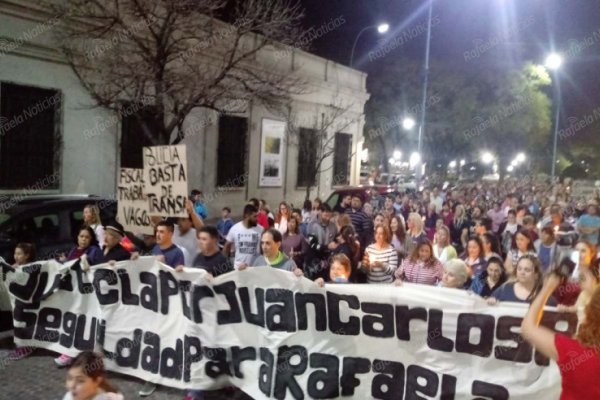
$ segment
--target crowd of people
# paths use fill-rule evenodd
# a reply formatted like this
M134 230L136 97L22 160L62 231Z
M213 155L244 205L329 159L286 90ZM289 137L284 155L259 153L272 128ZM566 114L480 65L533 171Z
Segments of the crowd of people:
M499 302L537 303L557 306L563 312L575 312L600 301L600 267L597 255L600 226L597 198L585 203L572 200L566 187L523 179L502 184L480 183L450 188L431 187L419 192L412 191L383 194L373 190L364 196L359 193L343 196L337 204L327 204L318 199L307 201L299 208L282 200L274 214L264 200L251 198L242 210L242 219L235 224L231 217L231 209L224 206L220 220L213 226L205 224L206 208L197 191L187 203L188 218L155 219L155 236L127 234L117 221L100 222L98 208L94 205L85 206L84 224L79 231L72 250L60 258L62 262L81 258L88 265L134 259L140 255L152 255L178 272L187 267L204 268L212 278L231 271L257 267L275 268L308 278L320 286L337 283L402 285L408 283L468 291L485 299L491 306ZM23 265L36 259L34 245L21 242L15 250L15 266ZM595 319L589 321L584 345L600 351L600 326ZM73 365L73 359L64 354L55 360L59 366ZM149 383L139 392L143 397L152 394L156 385ZM560 349L573 349L564 340L578 340L560 336ZM189 391L187 399L202 399L202 391ZM532 329L527 318L523 325L526 338L530 338ZM26 354L17 347L13 357L18 359ZM563 361L555 348L547 354ZM595 329L596 335L592 341L589 335Z

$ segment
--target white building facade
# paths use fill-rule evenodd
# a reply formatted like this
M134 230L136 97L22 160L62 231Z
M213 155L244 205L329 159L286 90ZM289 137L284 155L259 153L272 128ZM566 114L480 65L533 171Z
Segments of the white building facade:
M54 21L31 1L0 0L0 194L91 193L106 196L115 196L119 167L130 162L127 151L136 146L136 138L129 136L133 128L125 121L108 111L97 107L53 43ZM296 125L307 134L318 127L331 104L351 104L350 108L344 117L352 121L339 132L328 132L343 149L325 160L321 173L314 177L303 176L303 161L307 159L292 141L283 140L283 161L281 165L281 185L268 187L258 181L261 175L261 140L263 122L282 120L257 104L250 104L243 115L219 115L211 111L195 110L184 125L189 174L188 179L189 188L203 191L210 216L216 217L223 206L231 207L234 215L240 215L244 203L251 197L265 199L275 210L279 201L285 200L300 208L305 196L307 179L315 179L311 197L328 197L334 184L358 184L363 136L364 106L369 97L366 91L366 74L299 50L290 50L283 53L262 52L258 57L278 57L278 63L308 82L306 94L295 96L292 109Z

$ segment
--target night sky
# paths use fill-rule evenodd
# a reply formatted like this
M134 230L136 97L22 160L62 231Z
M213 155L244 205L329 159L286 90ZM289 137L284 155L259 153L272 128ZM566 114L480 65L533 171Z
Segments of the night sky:
M563 94L562 125L568 124L568 117L578 117L589 112L600 105L600 0L435 0L434 5L434 26L432 31L431 54L432 60L459 68L518 68L525 61L543 63L547 54L553 49L563 54L565 59L561 72L561 85ZM306 28L317 27L337 18L343 18L344 24L313 41L308 51L348 66L354 39L362 28L385 21L392 27L385 37L392 39L410 31L417 32L426 26L427 2L423 0L302 0L306 16L304 22ZM355 52L354 67L370 73L376 63L384 63L388 60L405 57L417 60L424 60L426 34L417 34L383 57L370 62L368 52L375 50L378 41L384 38L371 28L361 36Z

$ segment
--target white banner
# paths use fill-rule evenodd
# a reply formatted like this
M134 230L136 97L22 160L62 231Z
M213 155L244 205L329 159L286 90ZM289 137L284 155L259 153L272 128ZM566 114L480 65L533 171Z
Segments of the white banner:
M149 201L144 191L143 169L121 168L119 173L118 194L118 208L117 219L123 226L126 231L149 235L153 235L154 229L150 219L148 207Z
M335 398L416 399L420 398L455 399L479 398L494 399L551 399L559 397L561 380L557 366L533 350L518 334L526 305L504 304L491 307L478 297L463 291L407 284L402 287L349 284L335 284L320 288L310 281L287 272L266 268L253 268L221 275L209 283L203 270L189 269L180 273L149 258L94 267L79 281L76 264L72 269L52 262L9 273L6 281L15 304L15 333L18 344L39 346L73 355L89 345L87 339L95 325L97 337L108 358L107 365L111 369L161 384L178 388L214 389L233 384L255 398ZM577 315L546 310L542 323L552 329L574 333L577 325ZM90 282L96 295L88 295Z
M182 217L187 217L188 214L185 208L185 203L188 195L187 172L186 145L175 145L173 146L156 146L143 148L144 177L144 192L149 198L149 216Z

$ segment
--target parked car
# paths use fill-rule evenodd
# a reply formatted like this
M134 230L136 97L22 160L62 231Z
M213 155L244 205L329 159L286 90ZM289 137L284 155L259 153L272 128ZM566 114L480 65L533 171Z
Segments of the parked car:
M16 244L20 242L29 242L35 244L39 260L53 258L69 251L74 245L78 229L83 223L83 208L88 204L96 204L99 208L102 222L106 222L115 218L117 211L117 200L90 195L44 195L42 196L30 196L20 199L5 199L0 205L0 256L10 263L14 262L13 254Z
M325 201L332 209L339 203L344 196L349 195L353 196L358 195L362 199L362 203L371 202L373 197L373 192L383 196L393 193L393 189L387 185L374 185L372 186L345 186L334 188L334 190Z

